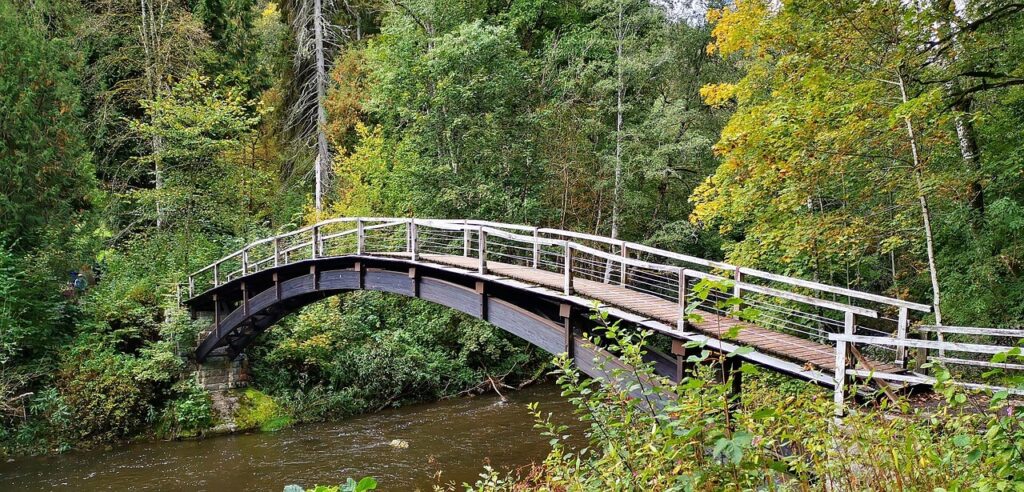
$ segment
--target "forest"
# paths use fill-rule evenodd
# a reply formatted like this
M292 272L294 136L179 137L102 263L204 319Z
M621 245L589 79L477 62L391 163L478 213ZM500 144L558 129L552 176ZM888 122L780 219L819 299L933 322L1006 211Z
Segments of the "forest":
M201 435L216 424L216 414L185 360L200 327L178 305L176 288L189 274L247 243L331 217L366 216L479 219L572 229L934 306L924 323L1020 328L1024 306L1024 3L991 0L0 0L0 435L3 455L52 453L143 438L180 438ZM566 364L484 322L420 301L361 291L319 302L268 331L247 351L254 381L246 393L251 427L269 429L488 391L495 378L511 390L542 378L555 367L568 393L584 400L602 395L597 420L643 411L609 389L593 390ZM620 477L691 473L652 456L644 469L621 469L613 450L589 463L556 445L551 457L528 477L484 476L480 488L632 490ZM974 472L993 477L990 490L1020 490L1023 430L999 420L1008 448L980 447L971 464L949 465L956 452L921 458L964 479ZM776 464L766 455L735 456L753 444L727 431L722 462L699 464L708 472L678 490L747 489ZM704 407L671 428L657 415L622 426L624 453L644 447L639 428L647 424L680 450L678 425L715 425ZM911 457L938 438L929 427L902 451ZM945 479L923 472L907 490L941 487ZM941 445L966 449L962 434L950 433ZM872 433L867 450L891 437L889 429ZM767 433L769 413L753 412Z

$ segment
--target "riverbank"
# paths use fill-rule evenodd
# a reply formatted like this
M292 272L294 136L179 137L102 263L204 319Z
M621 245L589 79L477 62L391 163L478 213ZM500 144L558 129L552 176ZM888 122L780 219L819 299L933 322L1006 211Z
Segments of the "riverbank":
M15 458L0 465L0 489L8 491L47 490L68 485L84 491L117 489L150 490L280 490L287 484L311 485L337 482L340 476L374 476L379 480L379 490L429 490L436 484L474 482L487 463L503 471L543 460L549 450L548 439L536 432L527 404L535 402L561 422L573 423L571 405L561 398L556 385L544 383L508 394L506 403L493 394L412 405L325 423L302 424L272 433L255 432L226 435L199 440L147 442L115 446L109 450L73 451L57 456ZM394 439L408 443L408 447L392 446Z

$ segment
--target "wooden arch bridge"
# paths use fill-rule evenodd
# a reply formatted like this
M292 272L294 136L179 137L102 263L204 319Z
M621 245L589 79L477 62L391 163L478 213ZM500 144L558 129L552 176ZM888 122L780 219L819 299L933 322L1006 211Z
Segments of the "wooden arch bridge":
M1002 347L942 342L940 327L938 342L911 333L914 321L932 310L928 305L694 257L621 240L563 230L475 220L447 220L404 218L336 218L252 243L188 276L186 304L194 317L202 314L212 318L211 328L204 334L194 355L200 363L215 352L237 357L259 334L290 313L325 297L352 290L375 290L415 297L453 308L490 322L553 354L568 352L583 372L601 378L618 363L613 354L586 342L581 335L593 326L590 313L596 305L622 323L648 329L673 340L671 354L647 351L658 373L678 382L686 369L686 342L702 342L707 349L735 354L727 360L742 360L835 390L839 410L851 378L871 378L889 395L895 388L934 383L934 379L908 369L909 350L992 354ZM700 301L691 295L696 282L727 280L732 292L713 291L707 300ZM714 302L738 296L759 314L753 322L736 319L733 307ZM702 320L686 320L683 313L692 302ZM949 361L973 364L973 359L945 357Z

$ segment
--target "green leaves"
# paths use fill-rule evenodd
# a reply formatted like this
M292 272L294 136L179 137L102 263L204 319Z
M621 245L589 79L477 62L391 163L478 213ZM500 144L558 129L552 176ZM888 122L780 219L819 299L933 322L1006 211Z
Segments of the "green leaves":
M714 456L728 461L735 465L739 465L743 458L745 450L751 445L753 438L753 434L746 432L738 432L729 437L721 437L716 441L712 452Z

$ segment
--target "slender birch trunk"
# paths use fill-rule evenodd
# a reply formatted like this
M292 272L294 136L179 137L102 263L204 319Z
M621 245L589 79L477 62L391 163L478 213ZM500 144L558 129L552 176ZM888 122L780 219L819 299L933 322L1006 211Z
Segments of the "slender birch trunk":
M931 223L931 214L924 188L923 175L923 169L913 125L909 116L904 116L903 118L911 150L919 203L921 210L925 235L930 278L933 291L933 305L935 317L935 324L942 325L942 318L940 306L941 297L934 251L934 244ZM897 79L901 97L904 104L908 102L905 80L901 72L897 71Z

